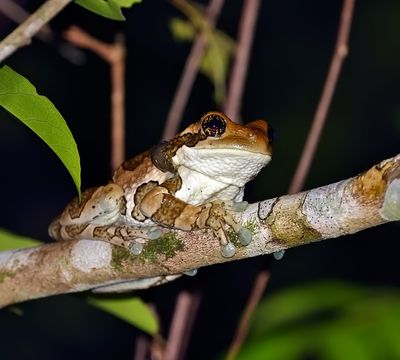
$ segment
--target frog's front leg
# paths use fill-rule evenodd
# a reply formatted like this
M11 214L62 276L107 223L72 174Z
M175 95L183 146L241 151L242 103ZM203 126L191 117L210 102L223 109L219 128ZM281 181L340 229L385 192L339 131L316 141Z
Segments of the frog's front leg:
M230 242L225 229L225 224L233 229L238 235L241 242L247 245L251 240L251 232L244 228L234 220L231 214L224 206L224 202L210 202L203 205L197 206L189 204L175 197L170 190L170 183L157 186L145 184L142 193L146 194L140 198L135 200L135 208L133 214L134 217L138 218L142 217L149 218L153 221L163 226L189 231L199 229L211 228L220 241L222 255L229 258L235 254L235 246ZM148 186L148 192L144 189Z
M147 237L147 230L134 229L118 224L118 218L126 212L126 202L123 189L117 184L112 183L104 186L89 189L83 192L81 203L76 198L66 207L62 214L51 223L49 229L49 233L51 237L57 240L90 239L108 241L119 246L128 247L130 240L135 237Z

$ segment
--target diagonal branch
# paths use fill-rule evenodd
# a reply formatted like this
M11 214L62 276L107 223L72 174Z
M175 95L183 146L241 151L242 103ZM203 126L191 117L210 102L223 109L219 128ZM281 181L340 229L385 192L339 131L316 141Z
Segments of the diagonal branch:
M46 25L49 21L68 5L72 0L48 0L41 6L9 35L0 42L0 62L4 61L9 56L19 48L26 45L30 44L31 40L42 27Z
M198 36L194 42L185 64L182 75L175 93L167 118L162 137L163 140L172 138L178 131L179 126L192 89L205 48L206 44L206 37L203 31ZM225 0L211 0L205 12L205 19L211 28L214 26ZM171 2L177 6L180 3L176 1Z
M343 62L348 52L348 42L353 14L355 0L344 0L341 16L340 25L335 48L328 73L320 100L315 113L311 129L309 133L300 159L288 191L289 194L297 192L302 189L317 147L321 133L323 129L328 112L334 93L339 76L342 68Z
M239 122L242 97L244 91L244 87L249 61L251 48L253 41L258 14L258 10L260 6L260 0L246 0L243 7L242 16L240 23L239 38L238 47L236 52L234 65L232 69L232 73L229 86L228 96L224 108L224 112L232 119Z
M236 254L231 258L221 257L219 242L207 231L193 231L187 232L174 230L156 240L149 241L140 255L132 255L126 250L103 241L81 240L48 244L33 248L0 253L0 307L23 301L57 294L82 291L123 281L179 273L204 266L266 254L288 248L357 232L367 228L400 219L400 154L390 159L385 160L358 176L329 185L293 195L288 195L250 205L243 214L238 215L237 220L254 233L253 241L246 247L238 246ZM163 246L157 246L158 241L162 242Z

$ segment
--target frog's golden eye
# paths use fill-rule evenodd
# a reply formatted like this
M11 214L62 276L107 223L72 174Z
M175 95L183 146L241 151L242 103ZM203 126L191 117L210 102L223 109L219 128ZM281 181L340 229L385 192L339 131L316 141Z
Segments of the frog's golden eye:
M221 116L217 114L211 114L207 116L203 120L202 124L202 128L204 132L207 136L215 137L220 136L224 133L226 127L226 123L225 119Z
M267 135L269 143L269 144L273 144L273 143L275 139L275 131L269 123L268 125L267 131Z

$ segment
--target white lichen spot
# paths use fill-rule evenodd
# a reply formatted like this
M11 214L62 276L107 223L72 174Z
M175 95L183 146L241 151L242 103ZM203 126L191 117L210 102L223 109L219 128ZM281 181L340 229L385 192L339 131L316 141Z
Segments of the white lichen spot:
M25 250L27 251L16 252L15 255L12 260L12 264L11 266L13 270L17 270L22 267L26 266L29 262L30 257L33 251L33 248L31 251Z
M16 46L12 44L7 44L5 45L4 45L3 49L0 50L0 61L1 61L7 57L16 50Z
M9 261L13 256L15 252L16 251L3 251L5 252L0 252L0 265L1 267L5 267L8 266Z
M394 179L389 185L385 194L384 201L381 209L380 210L380 215L385 219L390 221L395 220L400 220L400 179Z
M79 240L73 248L71 254L72 265L79 270L83 272L90 272L91 270L101 268L109 265L111 261L112 257L112 245L104 241L84 240Z
M73 278L72 273L65 269L63 269L61 273L61 275L65 281L66 282L68 283L71 282L72 278Z
M269 199L271 200L262 201L259 203L258 208L258 216L260 219L264 219L268 216L271 211L273 206L276 201L276 199Z
M339 182L337 183L311 190L308 192L303 205L302 211L306 218L309 225L324 237L329 237L332 233L339 232L341 227L340 222L348 211L347 204L351 205L349 198L347 203L343 203L343 190L345 186L345 182Z
M27 38L31 38L33 36L42 28L45 23L45 21L39 18L28 26L27 27L24 32L24 34Z

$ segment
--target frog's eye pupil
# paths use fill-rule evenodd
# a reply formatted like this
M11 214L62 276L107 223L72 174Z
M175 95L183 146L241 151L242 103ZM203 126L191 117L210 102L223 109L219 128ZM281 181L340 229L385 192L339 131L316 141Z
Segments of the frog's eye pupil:
M275 139L275 135L276 137L275 131L269 123L268 126L267 133L269 144L273 144L273 143Z
M204 132L207 136L216 137L221 135L224 133L226 126L226 122L224 118L219 115L215 114L210 114L203 120L202 127Z

